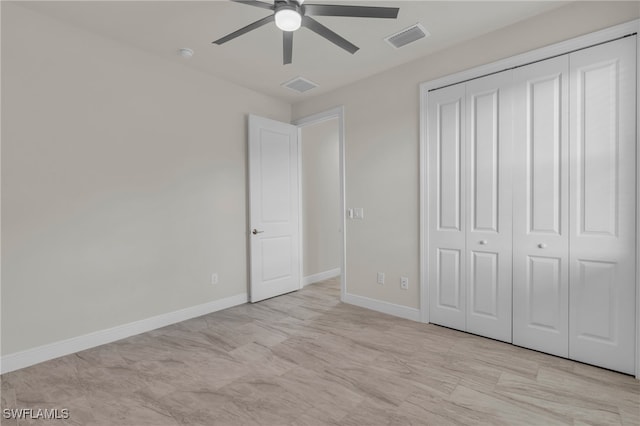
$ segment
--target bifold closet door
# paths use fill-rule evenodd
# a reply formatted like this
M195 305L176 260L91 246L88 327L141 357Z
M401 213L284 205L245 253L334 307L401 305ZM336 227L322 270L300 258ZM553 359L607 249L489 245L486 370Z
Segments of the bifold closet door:
M510 96L511 72L510 71L436 90L429 94L428 113L429 197L429 282L430 322L505 341L511 341L511 187L510 164L511 100Z
M508 342L512 340L512 247L511 148L512 110L511 95L512 71L507 71L470 81L466 85L466 187L467 208L466 245L466 278L467 290L466 311L467 331L484 336Z
M569 207L568 188L569 184L568 85L569 57L565 55L522 67L514 70L514 144L513 203L513 343L522 346L564 357L569 355L568 321L569 317L569 231L568 227Z
M465 84L460 84L430 92L428 102L428 157L430 173L428 177L429 201L429 242L428 263L430 322L462 330L466 329L465 240L466 224L465 181L466 177L464 144L465 138Z
M507 71L429 92L428 104L428 265L430 322L631 374L635 372L636 342L636 180L638 175L636 156L637 39L634 35Z
M629 373L634 373L635 334L636 148L635 126L636 108L636 37L628 37L570 54L571 101L570 106L570 284L569 353L573 359Z

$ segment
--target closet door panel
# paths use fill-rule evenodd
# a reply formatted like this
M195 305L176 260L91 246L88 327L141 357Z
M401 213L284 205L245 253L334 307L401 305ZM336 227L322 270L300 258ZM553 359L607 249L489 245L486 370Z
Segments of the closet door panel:
M566 271L566 262L564 266L561 257L549 257L527 256L525 284L525 294L527 301L525 308L527 314L526 319L526 325L532 328L546 332L544 337L551 338L558 336L564 336L559 352L565 356L568 356L568 336L566 332L568 308L566 294L566 272L563 275L563 265Z
M438 308L454 310L457 312L462 312L462 305L463 303L462 292L464 285L461 280L461 250L453 249L438 248L436 254L436 276L435 280L436 286L436 291L435 298ZM460 329L465 328L460 324Z
M635 101L636 88L635 37L629 37L570 54L571 91L570 121L571 129L571 189L570 300L570 357L577 360L629 373L634 373L635 335L635 292L636 178Z
M465 255L466 209L464 184L466 175L464 146L465 118L465 85L461 84L433 91L429 94L428 111L428 157L430 173L428 177L429 197L429 249L428 258L430 322L462 330L466 329L466 292Z
M514 71L514 161L513 186L513 343L522 346L561 356L568 357L568 252L569 248L568 211L568 156L569 148L568 125L568 76L569 60L567 55L522 67Z
M500 119L499 115L499 89L492 89L470 96L471 128L468 134L469 140L471 173L469 177L471 196L469 207L472 220L471 227L472 231L498 232L498 200L499 184L498 180L499 174L499 149L498 145L500 140L498 125Z
M470 305L474 315L479 316L484 316L496 320L498 319L499 311L498 288L499 282L498 259L499 257L497 253L491 253L471 251L469 280L470 290Z
M511 101L510 88L512 72L508 71L468 82L466 90L467 124L467 133L466 137L467 201L468 210L466 239L467 283L467 331L507 342L511 342L511 266L512 260L511 205L511 172L510 167L511 145Z

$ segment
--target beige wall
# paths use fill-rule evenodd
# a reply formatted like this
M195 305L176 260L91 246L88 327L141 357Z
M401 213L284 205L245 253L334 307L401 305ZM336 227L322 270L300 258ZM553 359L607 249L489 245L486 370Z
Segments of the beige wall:
M305 277L340 268L341 221L340 204L339 153L339 124L337 118L303 127L301 133L302 138L301 149L302 207L303 241L303 273Z
M303 117L342 104L345 108L346 194L348 207L365 207L365 220L347 222L347 292L354 294L414 308L419 306L419 84L440 77L634 19L640 16L640 2L582 2L572 4L440 52L325 95L293 105L294 118ZM399 276L409 276L410 286L408 291L400 290ZM386 273L386 283L383 287L376 284L377 271Z
M246 143L246 114L250 112L283 121L290 122L290 105L112 41L79 30L2 1L2 354L11 353L247 292L245 147ZM211 272L219 273L219 285L211 285Z

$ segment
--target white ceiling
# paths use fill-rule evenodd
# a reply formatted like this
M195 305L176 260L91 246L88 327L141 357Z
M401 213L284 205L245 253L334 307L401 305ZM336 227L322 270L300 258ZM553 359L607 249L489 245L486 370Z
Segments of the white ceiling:
M307 0L308 3L347 4L400 7L398 19L379 19L316 17L320 22L361 48L356 54L352 55L304 28L294 33L293 65L282 65L282 33L273 24L262 27L220 46L210 42L268 15L270 11L233 2L219 1L21 1L21 5L101 35L120 41L185 65L293 103L331 90L454 45L558 7L567 3L555 1L381 1ZM396 50L385 42L384 38L418 22L422 23L432 36ZM319 87L302 95L280 86L298 75L317 83ZM194 49L195 55L189 59L178 57L177 50L183 47Z

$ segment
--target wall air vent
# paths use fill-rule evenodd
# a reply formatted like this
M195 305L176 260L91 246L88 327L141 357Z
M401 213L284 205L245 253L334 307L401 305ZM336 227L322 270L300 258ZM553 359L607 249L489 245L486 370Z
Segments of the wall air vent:
M282 86L290 89L295 91L299 93L303 93L315 88L319 86L315 83L302 77L297 77L293 79L282 84Z
M419 23L418 23L395 34L388 36L385 40L395 48L397 49L416 41L420 39L428 37L431 34Z

